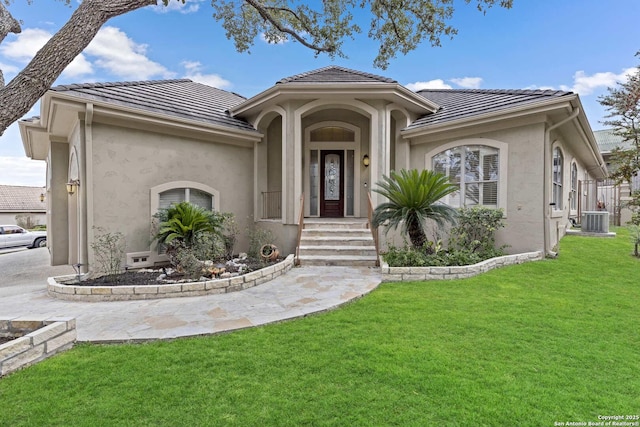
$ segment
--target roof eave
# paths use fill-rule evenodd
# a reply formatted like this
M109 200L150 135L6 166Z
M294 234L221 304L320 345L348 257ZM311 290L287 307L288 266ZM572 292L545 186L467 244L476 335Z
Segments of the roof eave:
M440 107L432 101L425 98L397 83L366 83L362 82L342 83L293 83L277 84L229 110L233 117L249 114L280 97L297 98L333 95L344 97L353 97L360 98L365 94L367 100L384 95L394 95L424 114L436 112Z
M554 110L559 110L564 109L571 110L572 106L572 98L568 96L523 105L502 110L495 111L440 123L420 125L414 127L410 126L400 131L403 138L414 138L418 136L442 132L452 129L459 129L465 127L480 125L501 120L516 118L537 113L548 113Z

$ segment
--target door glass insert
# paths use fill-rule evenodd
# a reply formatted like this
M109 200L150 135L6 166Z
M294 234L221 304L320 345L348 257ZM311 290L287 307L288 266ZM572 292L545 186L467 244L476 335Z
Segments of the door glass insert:
M354 216L354 191L355 169L355 154L354 150L347 150L346 165L346 192L347 198L346 215L350 216Z
M340 200L340 156L337 154L329 154L325 156L325 173L324 200Z
M318 150L311 150L310 155L310 186L309 190L310 198L310 215L313 216L318 215L318 206L319 178L319 159Z

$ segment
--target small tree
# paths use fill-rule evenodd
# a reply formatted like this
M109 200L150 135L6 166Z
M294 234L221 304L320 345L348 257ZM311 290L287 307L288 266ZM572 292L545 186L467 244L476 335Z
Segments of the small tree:
M631 183L632 179L640 170L640 67L637 67L634 73L628 76L625 82L619 83L617 87L608 89L608 94L597 99L609 112L603 124L613 127L613 134L621 137L623 141L630 144L630 148L623 148L619 147L612 150L611 159L612 167L611 176L619 183L624 181ZM640 57L640 50L636 55Z
M391 229L401 227L403 233L407 233L414 248L418 249L424 247L427 240L425 229L425 223L429 218L441 226L445 222L454 222L456 214L455 209L440 202L442 198L458 190L458 187L450 183L447 177L437 172L426 170L421 171L413 170L392 171L389 177L383 175L383 180L377 183L378 188L373 190L389 200L381 204L374 210L372 221L374 226L388 225ZM427 252L433 252L427 246Z
M30 215L26 214L20 214L15 216L15 218L17 225L28 230L34 229L38 224L39 226L39 222L37 219Z
M170 246L175 241L183 244L187 246L193 246L200 234L207 233L220 234L223 221L223 216L188 202L181 202L176 204L172 204L169 208L160 212L157 216L160 220L159 229L155 237L158 243Z
M94 241L91 246L94 252L95 260L98 267L98 271L106 275L111 281L115 281L116 277L123 271L123 262L125 254L126 243L123 234L120 232L111 233L100 227L93 228L100 233L95 236Z

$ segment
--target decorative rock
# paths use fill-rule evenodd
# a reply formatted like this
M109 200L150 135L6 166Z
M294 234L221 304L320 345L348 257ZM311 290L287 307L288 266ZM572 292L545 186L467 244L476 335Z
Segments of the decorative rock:
M165 274L163 273L158 276L156 280L158 281L165 280L167 278L167 274Z
M246 260L248 257L247 253L240 253L239 255L239 259L242 260Z
M228 278L232 277L232 273L227 272L220 274L220 278L225 279L223 278Z

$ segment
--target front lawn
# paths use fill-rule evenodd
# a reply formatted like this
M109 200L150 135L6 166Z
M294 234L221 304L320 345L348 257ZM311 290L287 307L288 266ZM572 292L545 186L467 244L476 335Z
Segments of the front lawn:
M566 236L560 244L560 258L504 268L466 280L421 283L385 284L365 298L335 311L298 320L216 336L136 345L80 345L68 352L0 380L0 426L77 425L174 426L178 425L297 426L303 425L378 426L551 426L568 422L599 422L598 416L640 415L640 261L630 255L632 247L625 230L619 230L615 240Z

